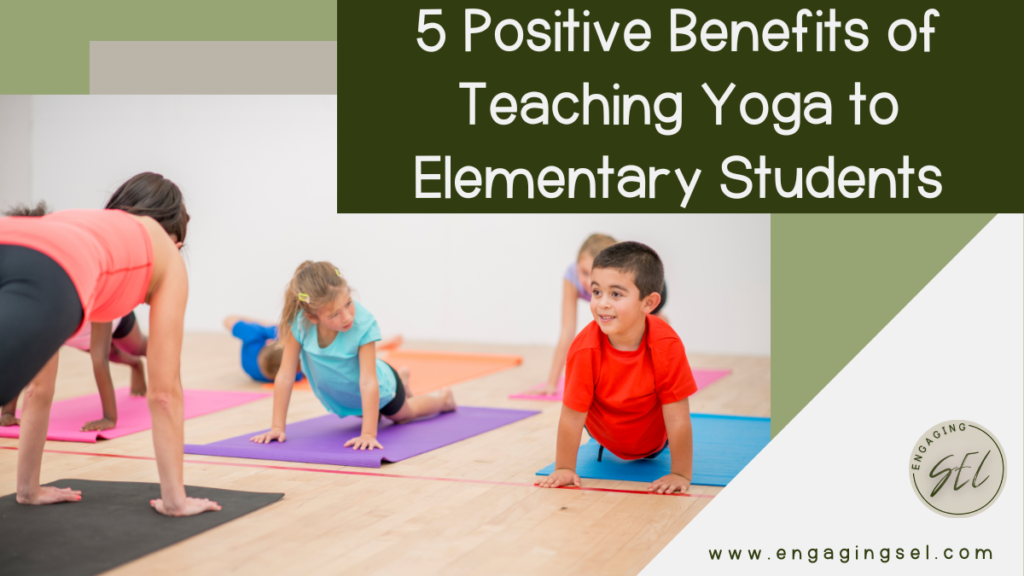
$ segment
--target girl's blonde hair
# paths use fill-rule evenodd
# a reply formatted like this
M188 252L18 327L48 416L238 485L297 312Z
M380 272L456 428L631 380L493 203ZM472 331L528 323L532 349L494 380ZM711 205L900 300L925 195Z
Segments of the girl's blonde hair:
M303 311L305 316L315 315L314 311L334 301L342 290L347 289L348 285L337 267L328 262L305 261L296 270L292 279L285 292L284 305L279 326L279 334L290 332L292 324L299 310Z
M595 257L603 250L608 247L618 243L613 237L604 234L596 233L589 236L585 241L580 249L577 260L585 254Z

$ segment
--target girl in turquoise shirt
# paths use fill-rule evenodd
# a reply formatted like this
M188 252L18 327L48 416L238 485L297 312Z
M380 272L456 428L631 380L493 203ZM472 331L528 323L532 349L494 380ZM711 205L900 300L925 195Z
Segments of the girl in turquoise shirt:
M408 392L408 369L397 372L388 364L376 358L375 345L381 338L376 320L364 307L353 300L347 283L337 268L330 263L305 261L296 271L285 295L285 304L278 332L283 348L281 366L275 377L272 430L251 438L254 443L285 442L286 415L296 373L300 363L314 393L327 410L342 417L350 415L362 416L361 435L346 442L344 446L359 450L383 448L376 439L378 419L382 415L399 424L430 415L456 410L456 405L450 389L436 394L413 397Z

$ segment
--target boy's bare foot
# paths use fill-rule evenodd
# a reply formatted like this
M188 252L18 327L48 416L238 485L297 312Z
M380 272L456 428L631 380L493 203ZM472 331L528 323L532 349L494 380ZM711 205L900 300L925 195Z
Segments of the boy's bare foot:
M88 422L81 427L81 431L101 431L115 428L117 422L106 418L102 418L98 420Z
M34 495L24 496L20 495L16 496L16 500L19 504L34 505L44 505L62 502L76 502L81 500L81 491L68 488L58 488L50 486L41 486Z
M138 364L131 366L131 385L130 392L132 396L145 396L147 392L147 386L144 365L140 358Z
M14 414L2 414L0 417L0 427L6 427L18 425L20 424L20 419L16 418Z
M441 413L455 411L457 407L453 394L450 389L441 390L438 397L442 403Z
M413 393L411 388L409 384L410 380L410 371L408 367L401 367L398 371L401 383L404 387L407 399L413 397Z

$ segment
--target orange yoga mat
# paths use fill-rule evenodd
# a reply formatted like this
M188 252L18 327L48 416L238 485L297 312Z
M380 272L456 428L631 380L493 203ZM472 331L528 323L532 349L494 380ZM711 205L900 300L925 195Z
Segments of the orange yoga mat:
M410 383L414 394L422 394L515 367L522 363L522 357L517 355L488 354L400 349L379 354L381 358L397 369L407 367L410 371ZM303 380L295 384L293 389L309 389L308 381ZM263 388L273 388L273 384L265 384Z

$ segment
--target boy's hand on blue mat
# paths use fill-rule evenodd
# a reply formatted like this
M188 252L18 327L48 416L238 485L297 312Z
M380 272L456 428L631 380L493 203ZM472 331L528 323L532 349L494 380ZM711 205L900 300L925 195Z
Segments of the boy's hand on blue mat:
M364 434L349 440L344 444L345 448L350 446L355 450L373 450L374 448L383 449L382 445L377 440L375 436Z
M68 488L60 488L49 486L40 486L36 492L27 496L18 495L16 498L19 504L36 505L45 505L63 502L77 502L81 500L81 491Z
M669 474L653 482L648 491L661 494L670 494L678 492L685 493L688 489L690 485L690 480L678 474Z
M539 487L552 488L557 488L563 486L572 485L578 488L582 487L580 478L573 470L565 469L557 469L551 473L548 477L541 479L538 483Z
M267 444L274 440L281 442L285 442L285 434L284 430L274 428L267 432L250 438L251 442Z
M184 503L177 507L170 507L165 505L163 499L159 499L151 500L150 505L159 513L168 516L181 517L192 516L200 514L207 511L220 511L222 508L218 503L204 498L194 498L186 497Z

